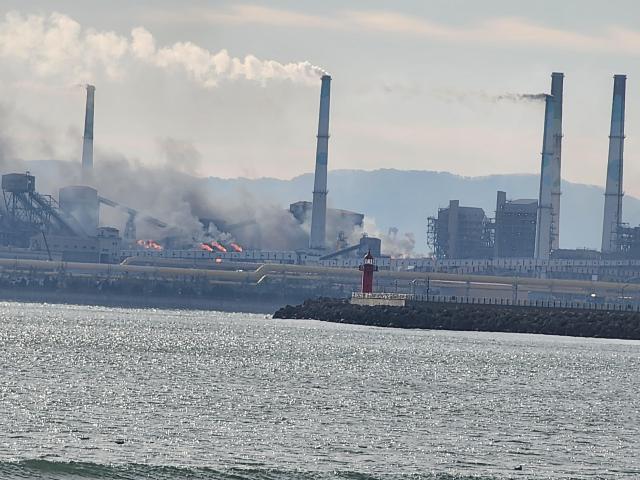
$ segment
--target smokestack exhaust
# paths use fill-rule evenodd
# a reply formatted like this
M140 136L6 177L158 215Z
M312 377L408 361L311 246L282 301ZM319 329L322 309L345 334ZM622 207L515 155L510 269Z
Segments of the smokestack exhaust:
M87 92L86 103L85 120L83 140L82 163L82 177L85 182L91 180L93 167L93 148L94 126L94 108L95 86L91 85L87 85L86 88Z
M556 103L551 95L548 95L545 100L545 114L540 182L535 250L535 257L541 259L548 259L552 248L552 229L553 225L552 204L552 191L554 176L554 170L553 165L555 153L554 148L554 122Z
M318 133L313 196L310 241L310 249L324 249L326 246L326 213L327 191L327 174L328 152L330 96L331 77L323 74L322 79L320 101Z
M564 74L559 72L552 73L551 93L554 102L553 131L552 135L554 144L554 155L552 163L552 185L551 189L552 223L552 234L551 247L553 251L559 248L560 230L560 209L561 187L561 165L562 135L563 95L563 84Z
M624 127L625 115L626 75L615 75L613 95L607 170L603 224L602 253L610 253L618 251L619 247L618 237L618 230L622 221L623 173Z

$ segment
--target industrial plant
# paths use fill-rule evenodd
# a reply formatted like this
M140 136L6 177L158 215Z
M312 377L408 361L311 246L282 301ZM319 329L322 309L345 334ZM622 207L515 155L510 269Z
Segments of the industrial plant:
M321 78L314 183L309 199L297 200L281 213L303 240L293 248L265 248L259 241L243 242L243 232L259 228L259 218L245 218L234 220L218 218L214 212L199 214L199 230L178 238L170 221L154 217L136 205L127 205L119 198L110 198L96 188L93 152L96 87L87 84L81 169L82 184L61 186L56 196L38 191L35 176L28 172L4 172L1 183L3 200L0 222L0 260L58 262L69 272L75 263L86 265L81 271L104 272L100 264L113 265L109 272L133 272L133 266L191 270L197 272L216 270L258 271L261 265L288 265L307 268L304 279L312 283L326 280L337 289L351 284L334 278L352 278L340 271L356 273L365 255L373 256L378 270L395 276L395 291L414 289L432 274L458 275L462 284L440 285L441 292L469 289L470 280L463 280L464 275L538 279L549 282L546 296L557 295L552 278L586 282L632 282L640 276L640 228L623 223L623 154L626 76L615 75L614 80L601 251L560 249L560 236L563 92L564 74L552 73L550 93L544 96L544 113L539 195L537 199L519 198L517 192L496 191L496 210L491 212L450 199L448 205L426 220L426 241L432 252L430 257L398 258L384 255L385 247L382 240L365 232L365 214L328 206L327 174L329 155L329 133L331 77L325 74ZM104 209L115 209L125 219L121 225L105 225L102 221ZM142 225L151 227L159 234L152 239L138 234ZM30 263L28 268L45 268L48 263ZM404 273L413 279L397 283Z
M292 225L297 225L300 233L307 236L306 245L300 245L294 250L266 250L259 243L246 245L240 241L243 232L260 225L256 219L249 218L234 222L209 216L198 217L202 228L189 238L175 239L173 225L102 194L95 188L93 149L96 88L92 85L86 85L86 103L80 172L83 184L62 186L56 198L52 195L39 193L36 187L36 177L28 172L6 173L1 177L4 201L0 226L0 258L19 258L94 263L119 263L131 257L157 258L159 263L166 258L218 263L231 259L252 262L315 263L324 258L355 259L367 244L380 256L380 241L366 236L363 230L364 214L341 209L327 208L327 175L331 76L322 75L321 84L314 185L311 201L301 200L291 204L286 214ZM128 218L122 226L102 225L100 212L105 208L117 209ZM152 226L160 233L158 239L139 238L137 232L141 222Z
M563 74L555 72L551 77L551 93L545 96L545 102L539 194L538 199L508 199L506 192L497 192L495 216L489 217L480 207L460 206L459 200L451 200L448 207L439 209L438 214L427 220L427 241L434 253L433 268L440 271L511 274L544 278L607 279L624 282L639 276L638 262L640 258L640 227L632 227L624 223L622 215L623 195L623 157L626 75L614 75L614 81L602 233L602 247L600 252L582 249L560 249L561 177L562 152Z

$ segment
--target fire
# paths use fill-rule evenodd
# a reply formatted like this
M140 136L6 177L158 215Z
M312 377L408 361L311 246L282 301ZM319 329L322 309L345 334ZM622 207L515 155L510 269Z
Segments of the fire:
M213 241L213 239L209 244L214 248L220 251L221 252L226 253L227 251L227 249L219 243L217 241Z
M145 240L141 239L136 241L137 245L144 248L145 249L151 249L155 250L160 251L164 249L164 247L157 242L153 240Z
M202 243L200 246L201 249L206 251L208 252L212 252L214 251L212 247L209 245L205 243Z
M208 252L213 252L218 251L224 253L228 252L227 248L226 248L221 244L214 240L210 240L212 241L201 243L200 248ZM241 252L242 248L238 245L232 242L230 245L236 252Z

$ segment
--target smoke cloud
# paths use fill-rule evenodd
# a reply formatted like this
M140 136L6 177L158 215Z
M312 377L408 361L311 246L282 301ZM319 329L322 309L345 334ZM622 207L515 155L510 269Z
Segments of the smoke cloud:
M176 170L185 173L197 174L203 162L203 157L194 144L186 141L173 138L164 138L157 141L159 151L165 159L165 164L167 168Z
M439 90L435 94L443 100L449 102L457 102L466 103L474 101L479 101L491 103L507 102L516 103L533 103L544 102L548 94L542 93L514 93L492 94L480 91L474 92L461 92L449 90Z
M55 13L48 16L38 15L24 15L11 11L0 23L0 58L15 60L26 64L35 75L41 77L57 77L68 84L91 81L101 72L111 79L120 80L126 77L129 67L133 64L140 64L166 71L178 71L185 74L196 83L207 88L215 87L222 81L245 79L263 84L271 80L285 80L316 85L319 76L323 74L324 70L306 61L293 63L282 63L272 60L262 60L250 54L242 58L232 57L227 50L212 52L191 42L179 42L166 46L158 46L152 34L143 27L135 27L129 36L123 36L111 31L99 31L84 27L67 15Z
M495 101L523 102L542 102L546 100L547 94L543 93L531 94L506 93L501 95L494 96Z
M96 153L95 186L103 196L138 210L142 213L136 220L138 238L148 238L160 241L166 240L172 248L192 248L195 244L212 239L223 243L234 241L246 248L279 249L298 249L306 237L303 230L286 210L264 198L253 198L249 193L239 189L231 193L219 194L214 191L206 178L199 178L177 170L170 165L159 168L152 168L136 164L125 158ZM104 223L109 222L120 229L126 220L125 213L103 208L101 214ZM169 228L159 228L144 220L144 214L155 217L169 224ZM208 220L214 221L207 225Z
M167 240L175 248L193 248L197 243L212 239L222 242L236 241L245 248L294 249L303 247L309 240L304 228L281 206L266 198L256 198L248 191L241 189L231 192L217 193L207 179L193 176L191 170L199 164L201 156L197 149L187 141L170 138L159 141L159 147L167 161L157 168L144 165L123 155L97 148L95 154L94 180L92 184L102 196L140 212L136 218L137 236L142 239ZM50 158L69 158L69 160L49 160L27 161L19 158L26 142L30 143L34 133L43 132L42 144L56 144L47 140L47 128L0 102L0 174L29 172L36 176L36 188L39 193L57 198L60 187L82 184L80 159L67 157L58 150ZM103 206L100 213L101 225L114 226L122 231L129 216L124 210ZM169 224L167 228L161 228L146 220L149 215ZM201 220L214 220L219 225L206 232ZM67 140L77 142L72 151L79 151L81 147L77 131ZM4 210L4 202L0 200L0 211ZM55 146L46 146L44 153Z
M382 232L377 225L374 218L365 216L364 225L364 233L369 236L380 238L382 242L382 254L390 256L394 258L409 258L415 256L415 246L416 242L414 233L408 232L400 234L397 229L393 228L386 232ZM354 244L359 241L361 233L354 232L349 239L349 244Z

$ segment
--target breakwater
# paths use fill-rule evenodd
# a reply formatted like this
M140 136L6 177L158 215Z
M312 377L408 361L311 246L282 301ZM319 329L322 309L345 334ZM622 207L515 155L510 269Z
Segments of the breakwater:
M346 300L321 298L307 301L297 306L288 305L275 312L274 318L285 319L312 319L331 322L383 327L470 331L546 334L553 335L640 340L640 313L631 311L588 310L565 308L544 308L496 305L439 303L435 302L417 302L407 306L373 306L353 305Z

